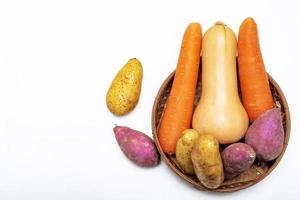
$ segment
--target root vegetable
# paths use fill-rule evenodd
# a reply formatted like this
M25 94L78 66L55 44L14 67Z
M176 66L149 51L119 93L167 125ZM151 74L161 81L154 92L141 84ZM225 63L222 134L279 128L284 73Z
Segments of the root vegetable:
M159 162L159 156L155 145L153 141L150 137L143 133L139 131L131 129L128 127L121 126L117 126L113 128L115 135L115 136L118 143L120 147L123 152L127 157L129 159L139 166L142 166L149 167L157 165Z

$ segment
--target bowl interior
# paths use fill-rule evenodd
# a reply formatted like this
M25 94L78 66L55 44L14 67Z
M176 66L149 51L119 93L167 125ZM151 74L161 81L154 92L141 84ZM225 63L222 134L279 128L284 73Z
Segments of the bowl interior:
M209 189L204 187L198 180L196 176L187 175L182 171L177 163L174 155L171 156L163 152L159 143L157 136L157 132L159 125L161 117L163 113L170 90L172 85L175 71L170 74L164 82L159 90L154 103L152 113L152 129L155 143L161 156L164 161L172 170L174 172L184 180L189 183L196 188L202 190L207 190L219 192L232 192L240 190L251 186L257 183L267 176L277 165L281 159L284 153L287 146L290 134L290 117L288 105L286 101L285 97L282 91L279 86L269 74L269 81L274 100L276 102L276 106L282 110L283 116L283 124L285 135L284 142L284 146L283 150L277 159L269 162L259 162L256 160L254 164L246 171L240 175L230 180L226 180L219 188L215 189ZM194 104L195 108L201 96L201 66L200 68L196 93ZM225 145L221 145L221 149L225 148ZM243 142L244 138L240 140Z

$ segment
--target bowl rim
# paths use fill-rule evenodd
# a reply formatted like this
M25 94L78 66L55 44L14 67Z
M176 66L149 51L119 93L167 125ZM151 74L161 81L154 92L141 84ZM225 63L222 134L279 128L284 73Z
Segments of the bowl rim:
M267 73L268 75L269 81L273 86L276 90L279 95L279 97L282 102L282 107L284 111L285 115L286 122L285 126L284 145L283 149L279 156L275 160L271 167L267 170L268 171L257 179L236 187L221 188L211 189L205 187L200 183L193 180L187 175L183 173L175 167L167 156L163 151L161 147L157 136L156 121L156 109L158 105L159 99L162 93L165 89L167 85L171 80L174 77L176 69L164 80L157 93L154 103L153 103L151 120L152 132L155 144L162 159L174 173L197 189L205 191L222 192L235 192L252 186L263 180L265 178L275 169L282 158L287 148L290 136L291 126L291 120L289 108L286 98L283 92L278 84L271 75Z

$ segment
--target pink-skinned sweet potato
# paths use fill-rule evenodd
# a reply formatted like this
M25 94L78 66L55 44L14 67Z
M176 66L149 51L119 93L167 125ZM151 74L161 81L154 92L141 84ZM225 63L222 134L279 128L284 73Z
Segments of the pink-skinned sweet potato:
M284 132L282 122L282 118L280 109L276 108L275 109L271 109L267 111L257 118L249 128L246 134L245 139L246 143L253 147L254 151L256 152L256 156L258 160L265 161L269 161L273 160L279 156L283 148L284 142Z
M225 175L225 179L230 179L240 174L248 169L249 169L255 160L255 153L253 149L250 145L243 143L238 142L240 143L234 143L225 148L223 152L222 153L222 157L224 168Z
M153 141L150 137L143 133L139 131L131 129L131 128L123 126L115 126L113 130L115 134L116 139L121 149L128 159L129 159L139 166L147 167L151 167L157 165L159 162L159 156L155 145Z

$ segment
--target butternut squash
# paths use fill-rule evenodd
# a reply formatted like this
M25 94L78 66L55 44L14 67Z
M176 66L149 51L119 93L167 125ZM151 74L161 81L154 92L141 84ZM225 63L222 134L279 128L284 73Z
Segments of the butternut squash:
M214 135L221 145L235 142L239 140L244 136L249 124L249 120L246 112L241 102L238 92L236 65L236 57L237 41L234 32L224 24L220 22L218 22L206 32L203 39L202 48L202 93L198 104L193 115L192 124L193 129L197 130L201 134L210 134Z

